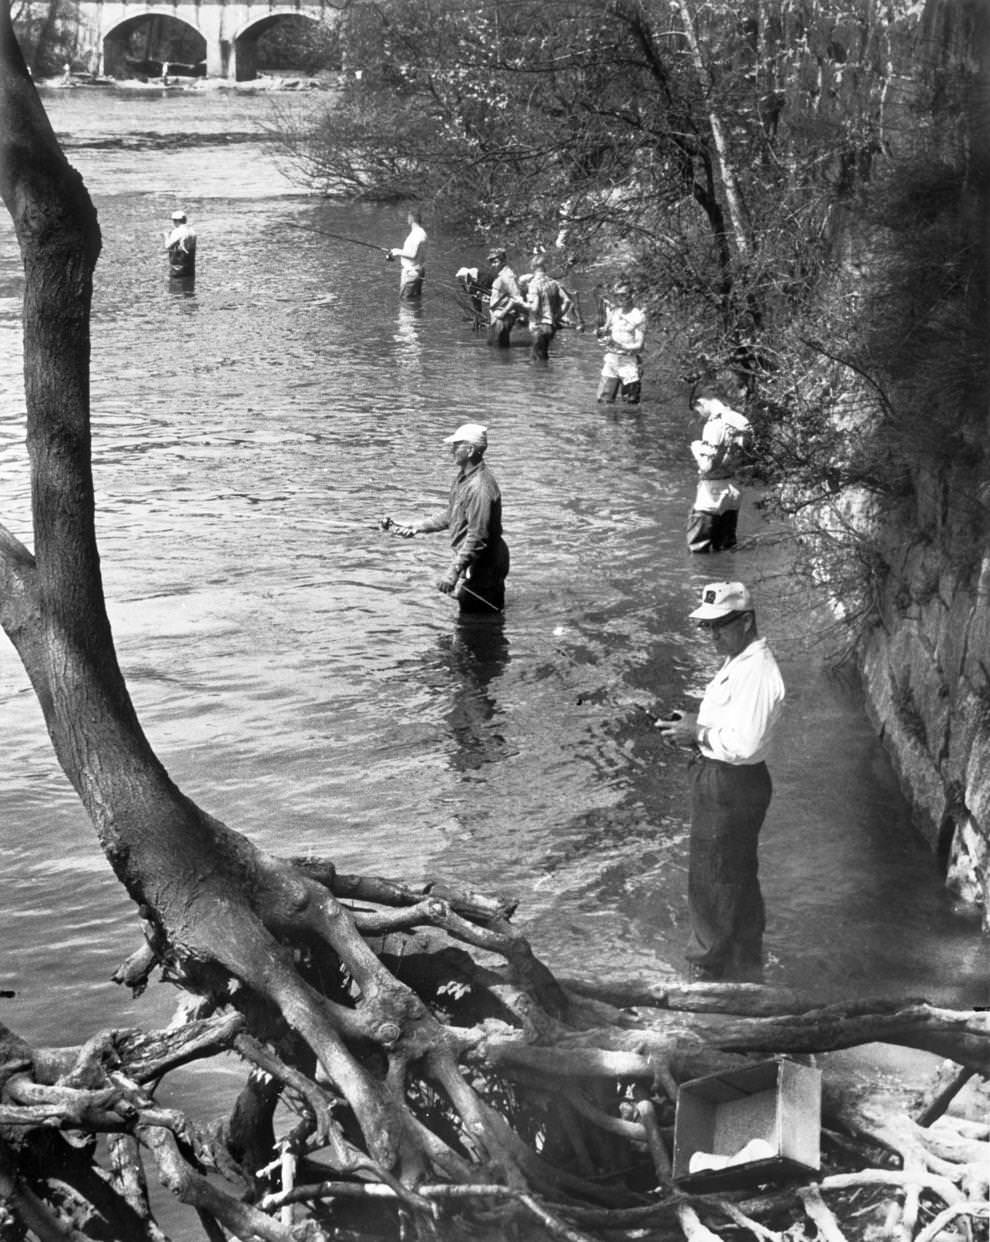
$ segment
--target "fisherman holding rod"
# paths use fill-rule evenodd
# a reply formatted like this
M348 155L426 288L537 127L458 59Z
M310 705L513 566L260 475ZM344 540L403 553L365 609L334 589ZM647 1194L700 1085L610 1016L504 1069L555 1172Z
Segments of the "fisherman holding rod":
M406 217L410 230L401 248L393 248L387 251L388 260L398 258L401 264L399 297L410 301L421 297L425 268L427 235L422 226L420 211L411 208Z
M437 583L438 590L457 599L461 612L492 615L503 612L505 596L505 579L509 571L509 550L502 536L502 507L499 485L483 459L487 446L487 427L477 423L465 423L443 441L450 445L452 457L458 472L452 483L447 506L421 521L406 525L384 516L380 521L381 528L407 538L417 534L449 530L452 550L452 560L449 570Z
M285 221L290 226L337 241L359 246L384 254L387 262L399 258L401 262L400 285L400 297L414 299L420 297L425 273L425 261L427 236L422 227L420 213L416 211L410 211L407 218L410 226L410 231L401 248L391 248L321 227Z

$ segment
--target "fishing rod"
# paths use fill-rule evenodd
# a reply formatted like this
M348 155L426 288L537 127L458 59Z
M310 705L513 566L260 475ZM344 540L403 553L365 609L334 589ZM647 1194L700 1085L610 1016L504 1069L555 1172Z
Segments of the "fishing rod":
M464 592L473 598L484 604L493 611L500 614L502 611L487 599L470 589L462 576L458 582L456 590ZM394 521L391 516L386 515L380 519L378 525L379 529L395 534L398 533L399 524Z
M318 234L335 240L365 247L391 256L390 248L356 238L313 226L301 224L290 221L283 221L287 225L301 230Z

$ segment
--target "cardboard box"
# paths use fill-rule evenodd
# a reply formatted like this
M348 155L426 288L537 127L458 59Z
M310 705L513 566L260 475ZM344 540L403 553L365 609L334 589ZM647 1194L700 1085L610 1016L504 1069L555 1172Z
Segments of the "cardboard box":
M821 1075L817 1069L785 1060L771 1060L737 1070L699 1078L682 1084L678 1092L674 1134L673 1179L680 1188L700 1193L750 1187L763 1183L800 1178L806 1180L820 1171ZM719 1167L701 1168L710 1155Z

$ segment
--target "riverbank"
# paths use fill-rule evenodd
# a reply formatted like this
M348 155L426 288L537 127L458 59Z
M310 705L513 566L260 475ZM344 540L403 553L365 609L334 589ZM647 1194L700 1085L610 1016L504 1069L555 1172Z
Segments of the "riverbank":
M165 74L161 77L116 78L85 73L73 73L39 81L36 86L43 91L115 89L124 92L181 93L206 94L229 92L245 95L309 91L333 91L335 83L325 77L291 76L262 74L251 80L239 81L228 79Z

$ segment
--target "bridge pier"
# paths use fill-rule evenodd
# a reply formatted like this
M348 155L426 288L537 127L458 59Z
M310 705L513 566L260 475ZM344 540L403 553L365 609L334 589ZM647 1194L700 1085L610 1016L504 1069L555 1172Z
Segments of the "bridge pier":
M206 48L206 76L211 77L236 77L236 66L230 64L232 52L229 40L219 39L207 39Z

